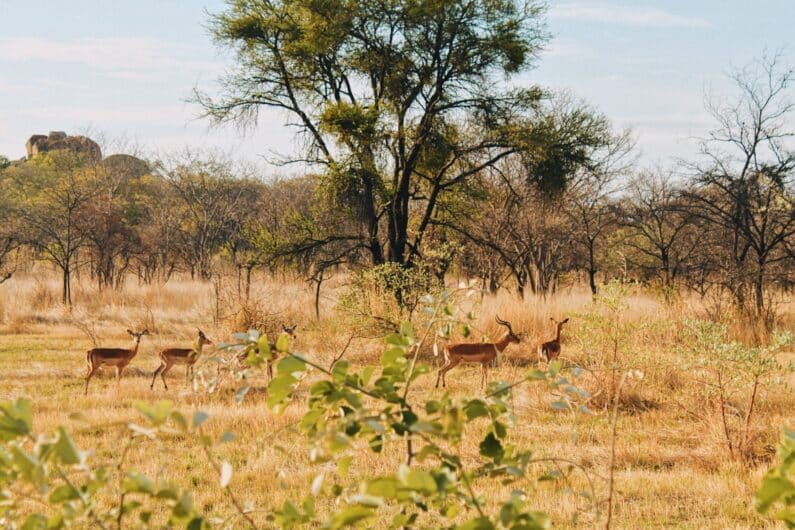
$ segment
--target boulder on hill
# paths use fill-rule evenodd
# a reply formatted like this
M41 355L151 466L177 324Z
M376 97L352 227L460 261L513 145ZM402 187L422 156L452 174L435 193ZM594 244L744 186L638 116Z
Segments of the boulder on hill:
M102 160L102 164L108 172L119 176L126 180L135 179L140 177L150 172L151 168L147 162L134 156L125 154L115 154L109 156Z
M76 152L85 154L90 160L99 161L102 157L101 150L98 144L89 138L84 136L68 136L65 132L59 131L51 131L48 136L42 135L32 135L26 143L27 158L30 159L41 153L63 149L67 149Z

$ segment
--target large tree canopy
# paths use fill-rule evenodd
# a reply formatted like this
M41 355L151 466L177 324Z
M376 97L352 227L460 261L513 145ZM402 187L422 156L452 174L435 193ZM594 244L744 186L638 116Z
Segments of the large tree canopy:
M388 260L410 265L421 255L423 238L441 196L510 155L522 156L530 177L545 185L560 186L567 174L588 160L589 151L609 133L605 120L581 108L561 108L548 102L542 89L512 82L512 77L531 68L546 39L541 2L509 0L231 0L227 11L212 17L212 30L218 42L236 51L238 64L222 80L222 91L216 98L197 91L197 99L212 119L254 125L259 110L268 107L286 111L304 141L304 149L288 156L285 162L300 162L321 171L324 203L355 220L355 233L333 235L333 242L344 238L367 249L374 265Z

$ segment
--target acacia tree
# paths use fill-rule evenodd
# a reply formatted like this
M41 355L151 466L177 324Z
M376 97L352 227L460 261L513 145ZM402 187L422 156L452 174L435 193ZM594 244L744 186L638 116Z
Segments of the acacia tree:
M149 171L148 165L136 157L124 155L112 155L99 164L96 178L97 190L96 198L84 208L81 214L81 221L93 259L93 267L99 288L110 287L119 287L134 255L141 245L139 227L145 220L145 204L151 202L152 197L141 196L137 194L139 178ZM158 205L162 207L161 201L157 200Z
M429 0L410 3L382 2L286 0L273 1L231 0L226 11L213 17L211 23L216 41L236 51L238 67L222 80L223 89L217 99L197 91L196 99L216 122L254 123L260 109L273 108L287 112L306 143L304 151L288 156L286 162L301 162L319 170L326 200L356 222L356 232L339 234L330 240L365 248L373 265L391 261L408 266L420 259L423 239L436 211L440 198L513 153L523 153L541 172L582 155L581 144L559 145L559 151L544 149L549 125L540 115L542 92L539 88L515 88L508 82L510 77L531 67L545 40L541 2Z
M71 277L77 265L78 250L86 244L86 232L80 222L83 210L97 194L96 177L97 168L81 154L66 150L61 150L41 154L25 164L7 169L4 173L12 198L13 211L26 228L21 233L23 242L31 246L62 271L62 302L68 305L72 304Z
M442 226L456 234L460 238L500 257L501 269L507 270L514 281L518 294L523 297L528 292L545 295L552 293L556 289L558 274L570 266L569 253L563 252L570 243L570 230L561 206L561 195L548 194L534 184L529 184L524 173L525 169L520 160L512 159L498 165L493 175L481 175L482 181L480 189L468 197L444 205L444 215L434 221L435 225Z
M774 266L790 258L786 251L787 242L795 235L795 203L793 199L793 171L795 167L795 153L792 149L792 140L795 136L792 119L795 105L790 93L795 81L795 70L782 66L780 55L764 58L734 74L733 78L740 94L736 102L731 104L711 103L707 107L719 126L701 144L702 163L691 165L696 177L696 187L688 196L696 203L693 211L723 235L725 256L724 285L732 294L739 309L755 319L770 324L770 305L765 291L772 280L782 280L771 276Z
M639 257L634 264L658 277L667 298L677 278L686 273L692 257L702 243L700 237L692 237L693 233L699 231L697 220L683 198L681 190L676 185L671 175L658 172L640 174L628 184L628 196L622 207L620 222L624 230L622 244L627 246Z
M136 184L136 193L147 199L140 202L142 218L137 230L139 246L133 257L139 279L147 283L155 281L166 282L177 269L181 239L181 223L183 219L182 201L174 192L173 187L159 175L144 175Z
M11 278L13 272L9 269L8 260L12 253L21 245L21 239L18 227L18 223L13 213L9 187L4 185L2 173L2 157L0 157L0 284Z
M584 265L588 275L589 286L594 297L597 293L596 275L600 268L600 256L604 253L605 241L616 224L617 216L612 198L619 189L617 182L631 167L634 161L631 155L634 145L630 132L626 131L621 134L615 135L594 158L594 162L581 168L567 190L564 199L564 210L571 228L571 239L574 249L574 257L580 267Z
M179 199L182 216L180 227L183 241L181 247L185 261L189 264L192 276L198 273L201 279L209 279L212 275L212 259L233 234L240 229L241 212L253 208L252 202L257 192L252 181L237 176L231 162L215 155L204 157L188 152L172 161L158 162L158 169L170 185L173 192Z

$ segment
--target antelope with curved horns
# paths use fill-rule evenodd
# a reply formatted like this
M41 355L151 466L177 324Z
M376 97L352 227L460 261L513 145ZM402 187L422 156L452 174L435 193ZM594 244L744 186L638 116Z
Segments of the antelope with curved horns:
M118 348L94 348L87 351L86 359L87 365L87 374L85 382L85 386L84 395L87 395L89 381L100 367L107 365L116 367L117 382L118 385L122 373L125 368L137 354L142 336L150 334L147 329L137 333L127 328L127 333L132 336L135 342L133 347L128 349Z
M167 384L165 378L166 373L176 364L186 364L186 380L190 380L190 376L193 371L193 366L197 361L201 354L203 346L214 344L206 336L202 330L198 329L198 340L195 347L186 349L180 348L171 348L163 350L157 354L161 360L161 364L154 372L150 390L152 390L156 380L157 375L160 374L165 389L168 390Z
M559 322L552 318L549 319L556 324L556 334L554 339L543 343L538 346L538 352L539 360L543 362L548 362L555 359L560 355L561 351L560 338L562 326L568 322L570 318L567 318Z
M492 343L457 343L449 344L443 349L445 364L438 372L436 384L437 389L441 380L443 388L446 386L445 374L460 363L481 363L481 388L484 387L487 377L488 364L496 358L497 354L501 352L511 343L519 343L521 339L519 334L514 333L509 322L503 320L496 316L496 322L508 329L500 340Z
M276 344L273 342L269 342L271 353L271 359L267 361L267 371L269 380L273 379L273 366L278 357L279 353L276 348ZM297 323L290 326L282 325L282 332L287 334L292 340L296 340L296 335L295 331L297 327ZM244 363L248 353L243 352L238 355L238 363ZM255 353L259 354L259 351L255 349Z

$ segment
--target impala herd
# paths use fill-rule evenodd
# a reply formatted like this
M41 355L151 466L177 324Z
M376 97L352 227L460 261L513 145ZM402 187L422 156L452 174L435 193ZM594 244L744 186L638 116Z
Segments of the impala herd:
M460 363L481 363L481 389L486 385L488 365L510 344L521 342L522 335L514 332L510 323L496 316L496 322L507 329L498 341L486 343L465 342L459 343L448 343L443 350L444 365L438 370L436 385L446 386L445 374ZM86 353L87 371L84 394L88 394L89 381L101 366L115 366L118 383L124 369L137 354L142 336L150 334L147 329L136 333L128 328L127 332L135 341L131 348L93 348ZM200 357L204 346L208 346L214 344L202 331L198 329L198 339L192 348L168 348L157 353L161 363L152 375L150 390L153 390L158 375L160 375L165 389L168 390L165 376L175 364L186 365L186 379L190 379L194 365ZM568 318L560 321L550 318L555 324L555 337L538 345L537 352L539 362L547 363L559 357L561 352L560 336L563 325L568 322ZM273 379L273 364L278 355L275 344L271 343L272 358L267 364L268 379ZM295 330L297 326L282 326L282 331L292 339L296 338ZM237 359L240 364L245 362L246 354L242 352Z

